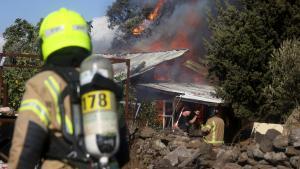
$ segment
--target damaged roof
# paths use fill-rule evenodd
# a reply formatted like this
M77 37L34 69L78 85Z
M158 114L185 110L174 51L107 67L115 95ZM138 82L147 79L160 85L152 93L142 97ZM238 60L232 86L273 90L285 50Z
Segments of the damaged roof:
M117 58L115 57L126 59L130 59L130 73L131 71L130 77L133 77L139 75L148 71L152 69L157 65L166 61L168 61L179 57L184 55L188 50L189 49L182 49L180 50L175 50L159 52L145 53L126 54L124 55L119 56L115 55L104 55L104 57L109 58ZM125 64L116 64L112 65L114 66L115 77L120 76L121 80L123 80L127 77L125 77L127 69ZM98 55L100 54L96 54L94 55Z
M200 101L210 103L215 103L220 104L218 103L223 103L223 100L215 96L216 92L215 93L215 88L212 86L207 85L203 85L188 83L149 83L145 84L138 84L139 86L143 86L143 87L155 89L161 91L167 92L174 93L178 94L178 96L184 99L191 100Z

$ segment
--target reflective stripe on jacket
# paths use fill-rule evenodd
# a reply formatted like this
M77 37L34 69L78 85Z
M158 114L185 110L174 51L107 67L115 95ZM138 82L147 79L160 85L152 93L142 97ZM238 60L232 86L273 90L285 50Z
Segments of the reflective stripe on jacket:
M214 146L218 146L224 143L223 138L224 140L224 121L220 117L214 116L210 118L209 118L206 123L202 128L201 130L204 132L208 132L208 136L207 134L204 138L204 140L206 143L213 144Z
M61 119L59 110L58 105L58 98L60 93L67 85L59 75L52 71L44 71L39 73L30 79L26 84L25 92L22 100L21 105L18 111L19 115L16 121L15 126L13 139L8 164L10 169L24 168L24 166L20 166L22 159L26 158L27 162L30 158L31 154L28 154L30 151L26 142L28 139L28 133L32 134L34 138L34 133L30 133L29 128L33 126L36 126L41 129L46 133L47 133L49 129L59 131L61 130ZM51 160L44 160L41 168L44 169L63 169L73 168L68 165L59 161ZM73 128L71 120L71 111L69 96L67 96L64 101L66 116L65 115L67 130L71 135L73 132ZM35 140L38 145L45 140ZM45 146L43 142L40 146ZM43 158L41 157L34 157L37 158Z

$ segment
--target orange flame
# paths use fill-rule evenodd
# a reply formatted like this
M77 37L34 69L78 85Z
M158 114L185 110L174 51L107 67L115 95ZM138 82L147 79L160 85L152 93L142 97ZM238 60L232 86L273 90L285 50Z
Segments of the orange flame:
M160 10L163 5L164 1L165 0L159 0L156 5L155 9L149 14L148 19L149 20L153 21L158 17L159 13Z
M154 9L148 16L146 20L151 21L152 21L156 20L159 15L159 12L162 6L163 6L164 0L159 0L156 5ZM137 36L142 34L142 32L150 25L148 24L144 24L148 22L146 21L144 21L144 22L140 24L140 25L136 27L132 30L132 34Z
M186 48L191 50L187 53L186 53L184 58L176 60L169 65L165 65L161 64L154 70L154 74L153 78L158 81L162 81L166 82L170 81L185 82L192 82L202 84L206 81L205 78L205 68L198 71L193 70L185 64L187 60L194 63L198 63L199 57L201 54L201 48L197 46L198 44L198 38L202 38L200 33L203 22L203 18L198 14L198 10L195 4L195 7L191 7L188 11L184 11L181 16L180 24L175 25L176 31L172 31L167 33L161 33L148 41L146 40L136 44L132 50L135 52L147 52L151 51L154 52L168 50L179 49ZM151 12L145 21L152 22L158 18L160 14L162 5L164 5L165 0L159 0L156 5L155 9ZM135 28L133 32L139 30L140 34L147 29L148 24L147 26L144 22ZM174 67L178 69L177 73L169 73ZM196 3L201 0L189 0L193 3ZM168 31L167 29L162 31Z
M132 31L133 35L140 35L145 29L146 28L142 25L139 25L139 26L133 29Z

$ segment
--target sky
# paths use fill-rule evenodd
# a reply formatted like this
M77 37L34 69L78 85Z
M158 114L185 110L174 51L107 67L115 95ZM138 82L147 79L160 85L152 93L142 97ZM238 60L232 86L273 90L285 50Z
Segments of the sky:
M0 11L0 52L2 51L2 47L5 42L2 35L6 28L13 24L16 18L24 19L33 24L35 24L42 18L46 16L53 11L63 7L76 11L82 15L87 21L93 20L93 28L92 33L93 44L103 44L99 47L94 45L94 50L99 51L104 50L109 47L110 42L113 37L114 31L107 28L107 20L104 16L108 7L116 0L1 0Z

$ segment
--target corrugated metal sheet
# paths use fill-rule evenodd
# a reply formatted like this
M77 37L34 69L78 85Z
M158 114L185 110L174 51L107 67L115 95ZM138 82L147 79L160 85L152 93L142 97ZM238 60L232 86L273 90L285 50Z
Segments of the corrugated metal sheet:
M184 55L188 50L189 49L184 49L180 50L176 50L160 52L148 53L143 53L127 54L119 56L115 55L103 55L108 58L115 57L117 57L126 59L130 59L130 64L131 70L130 68L131 73L130 77L136 76L140 74L144 73L152 69L157 65L163 62L177 58ZM123 64L113 64L114 68L115 76L125 75L126 73L126 66ZM121 80L122 80L126 77L123 78L122 76ZM99 54L94 54L97 55L101 55Z
M189 83L148 83L146 84L137 84L140 86L151 88L167 92L176 93L182 98L187 99L212 103L223 103L223 100L215 96L215 89L213 86L205 85L201 85Z

